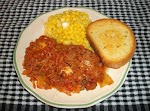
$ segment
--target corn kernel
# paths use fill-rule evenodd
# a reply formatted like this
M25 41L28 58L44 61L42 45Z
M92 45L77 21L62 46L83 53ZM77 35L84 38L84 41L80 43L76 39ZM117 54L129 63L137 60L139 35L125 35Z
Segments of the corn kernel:
M66 45L70 45L70 41L69 40L65 40L63 43Z

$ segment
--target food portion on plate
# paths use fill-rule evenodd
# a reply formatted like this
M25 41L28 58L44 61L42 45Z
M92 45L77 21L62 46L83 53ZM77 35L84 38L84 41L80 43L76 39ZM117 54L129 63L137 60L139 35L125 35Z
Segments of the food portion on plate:
M96 53L100 56L101 59L103 64L104 64L108 67L113 68L119 68L127 63L133 57L136 47L136 42L134 34L132 30L124 23L118 20L114 19L100 19L93 22L88 25L87 30L87 37Z
M86 37L86 29L89 24L90 22L91 24L91 19L90 19L88 14L84 12L71 10L67 10L62 13L54 15L49 16L47 21L44 25L45 29L45 35L49 37L54 38L57 42L58 43L62 43L66 45L72 44L75 45L82 45L86 48L91 50L92 48L90 46L89 42Z
M96 88L97 84L97 83L102 87L106 85L109 85L113 83L113 81L106 72L106 68L102 63L101 65L100 59L94 52L87 49L82 46L84 45L65 45L61 43L57 43L53 38L50 38L46 36L41 36L40 38L36 39L36 41L35 42L31 42L29 47L26 50L26 54L25 54L23 66L25 70L24 69L23 74L31 78L30 79L30 80L33 84L34 88L48 89L55 88L61 92L63 92L69 95L73 93L78 93L84 89L88 90L92 90Z
M47 89L55 88L61 92L65 93L70 96L73 93L79 93L83 90L91 90L95 89L98 84L101 88L107 85L113 84L113 81L110 76L106 73L107 67L114 68L118 68L122 66L129 61L132 57L134 53L136 44L133 32L129 29L127 25L117 20L113 19L102 19L95 21L91 22L89 16L84 12L69 10L62 13L54 15L49 16L48 21L44 24L45 30L44 34L35 40L30 43L29 47L26 48L23 64L24 69L23 74L29 77L32 83L34 88Z

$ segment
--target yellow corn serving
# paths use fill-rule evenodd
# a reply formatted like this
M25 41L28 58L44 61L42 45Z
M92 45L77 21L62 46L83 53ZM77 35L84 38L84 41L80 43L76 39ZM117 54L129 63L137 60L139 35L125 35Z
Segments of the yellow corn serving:
M87 13L83 12L76 11L70 10L66 11L63 11L65 12L59 14L53 15L50 16L45 24L44 23L45 29L45 34L50 37L54 38L58 43L62 43L66 45L72 44L77 45L82 45L86 48L92 50L88 41L86 38L86 28L91 21Z

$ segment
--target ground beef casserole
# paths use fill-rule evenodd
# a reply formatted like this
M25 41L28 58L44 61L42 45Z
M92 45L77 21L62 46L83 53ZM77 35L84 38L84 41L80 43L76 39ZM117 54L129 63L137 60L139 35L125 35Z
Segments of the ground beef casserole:
M81 45L69 45L57 44L55 40L51 38L44 36L40 36L35 42L31 42L29 47L26 50L24 59L23 66L24 69L23 74L29 77L30 77L30 81L33 83L33 87L35 88L37 87L43 89L49 89L54 88L69 95L73 93L78 93L82 90L94 90L97 85L98 82L102 88L105 85L112 84L113 80L105 73L106 67L102 65L98 56L93 52L85 48Z

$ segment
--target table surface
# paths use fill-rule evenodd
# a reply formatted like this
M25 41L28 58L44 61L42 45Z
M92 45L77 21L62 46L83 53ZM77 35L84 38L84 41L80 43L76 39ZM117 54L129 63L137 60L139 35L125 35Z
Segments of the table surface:
M68 110L77 111L90 111L94 110L99 111L114 111L119 110L123 111L127 110L136 111L150 111L150 41L150 0L111 0L107 1L103 0L54 0L51 1L47 0L0 0L0 111L18 111L16 110L23 111L64 111ZM13 52L20 33L35 17L42 13L54 10L60 7L66 7L71 7L87 7L91 8L108 16L114 18L121 20L131 27L135 34L136 39L137 43L136 51L132 60L132 65L124 83L122 87L113 95L107 99L91 107L86 108L82 109L65 109L57 108L47 105L46 105L38 100L23 88L19 81L13 65Z

